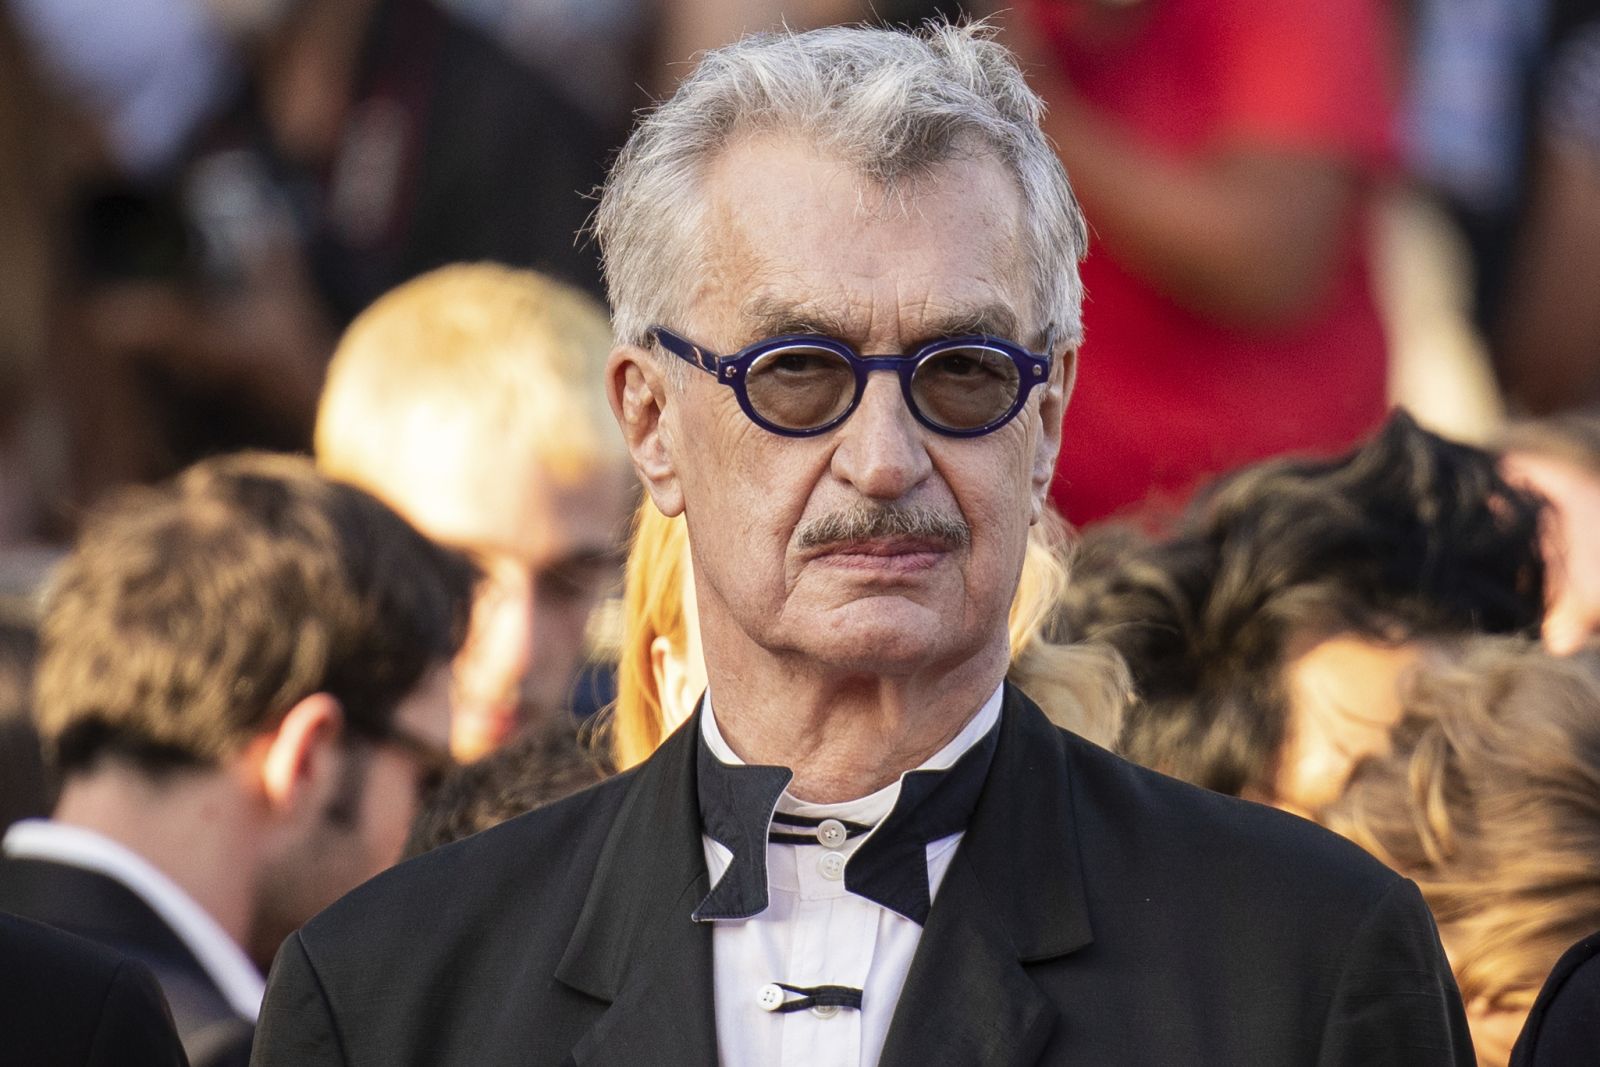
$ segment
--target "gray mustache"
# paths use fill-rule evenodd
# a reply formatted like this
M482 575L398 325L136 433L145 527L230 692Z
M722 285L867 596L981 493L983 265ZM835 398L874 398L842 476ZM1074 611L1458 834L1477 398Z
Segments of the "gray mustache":
M953 549L968 547L971 536L970 526L964 519L921 506L902 507L862 503L845 510L804 522L796 532L796 542L800 549L815 549L839 544L896 537L902 537L933 541Z

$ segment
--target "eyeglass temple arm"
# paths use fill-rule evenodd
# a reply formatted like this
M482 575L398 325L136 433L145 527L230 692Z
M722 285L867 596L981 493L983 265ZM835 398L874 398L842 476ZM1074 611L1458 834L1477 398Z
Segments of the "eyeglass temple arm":
M678 357L713 375L719 375L720 358L714 355L661 327L654 327L650 334L664 348Z

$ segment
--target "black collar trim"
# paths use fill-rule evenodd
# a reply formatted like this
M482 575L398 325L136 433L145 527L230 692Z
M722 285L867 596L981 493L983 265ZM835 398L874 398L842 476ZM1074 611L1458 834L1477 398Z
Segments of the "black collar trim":
M902 775L900 792L891 813L871 831L845 864L845 889L924 925L932 904L926 859L926 844L964 830L973 813L998 745L999 721L946 770L915 770ZM733 853L727 871L690 915L696 922L744 920L762 912L768 905L767 845L777 813L776 804L793 776L789 768L757 765L731 765L718 760L701 734L698 740L698 796L703 832ZM810 836L779 834L798 837L798 843L812 843ZM796 825L788 820L806 817L784 815L785 825Z

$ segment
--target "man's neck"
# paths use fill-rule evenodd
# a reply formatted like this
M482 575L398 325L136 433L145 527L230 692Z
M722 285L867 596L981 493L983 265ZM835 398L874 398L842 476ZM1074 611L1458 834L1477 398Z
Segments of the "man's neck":
M835 803L861 798L897 780L905 772L921 765L952 741L998 686L1006 666L1002 657L998 667L976 660L935 676L888 677L857 674L833 678L812 675L754 682L749 672L710 673L717 726L733 752L748 763L787 766L795 773L787 792L799 799L816 803Z
M250 926L252 891L258 857L254 846L258 836L228 771L182 772L171 780L155 781L127 767L105 766L66 781L53 817L57 822L93 831L133 851L163 873L207 912L237 945L245 945Z

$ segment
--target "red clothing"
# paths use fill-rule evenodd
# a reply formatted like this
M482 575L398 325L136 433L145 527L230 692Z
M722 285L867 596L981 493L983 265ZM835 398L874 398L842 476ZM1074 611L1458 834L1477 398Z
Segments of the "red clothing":
M1183 308L1117 258L1114 235L1095 235L1083 272L1087 298L1078 384L1065 420L1063 447L1051 496L1074 523L1091 521L1151 497L1178 502L1207 476L1283 451L1329 452L1345 447L1377 425L1386 411L1386 347L1366 268L1364 212L1353 212L1343 235L1337 277L1319 308L1287 328L1254 332L1214 322ZM1080 5L1056 0L1033 9L1057 48L1065 78L1082 101L1158 152L1182 162L1232 147L1299 152L1378 172L1390 157L1393 115L1384 13L1379 0L1144 0L1140 29L1116 44L1089 44L1077 21ZM1085 204L1093 228L1094 204Z

